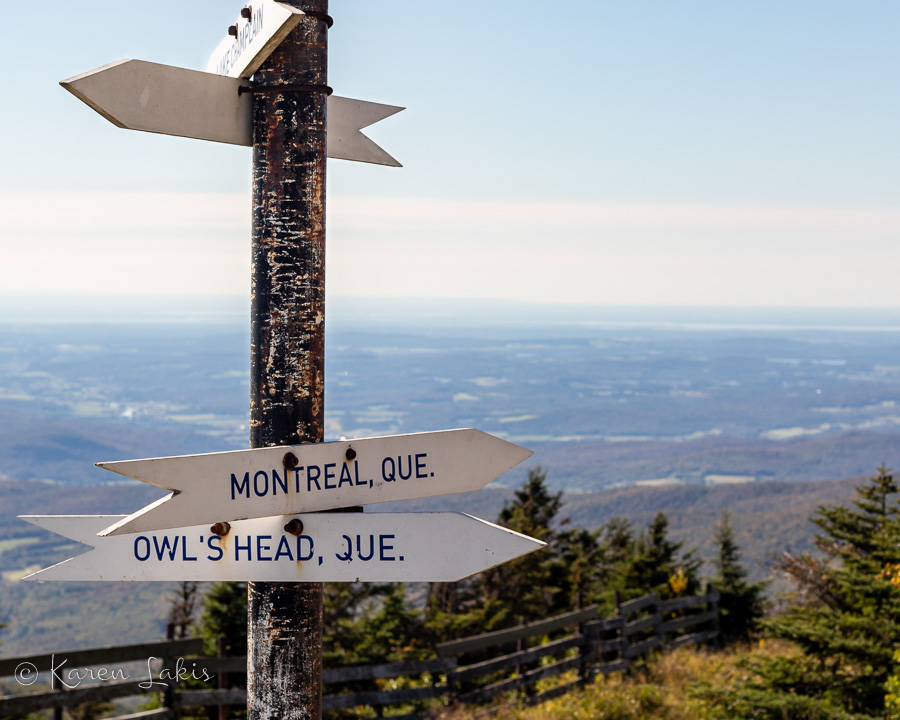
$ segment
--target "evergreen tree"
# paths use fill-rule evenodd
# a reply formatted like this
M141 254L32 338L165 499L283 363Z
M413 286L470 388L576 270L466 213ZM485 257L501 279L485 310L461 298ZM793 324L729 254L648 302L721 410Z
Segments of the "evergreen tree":
M480 581L468 578L457 582L443 582L429 583L428 596L426 605L424 622L427 633L433 644L481 632L483 598L480 595Z
M598 563L595 569L595 593L591 601L599 603L601 616L606 616L614 612L616 593L624 590L627 577L635 551L636 543L635 533L629 520L620 517L612 519L597 530L598 545L600 550Z
M410 606L406 593L405 586L401 583L392 583L381 586L381 599L375 611L361 618L359 623L361 643L359 647L359 652L365 662L371 664L393 662L422 658L428 652L429 646L422 641L422 623L421 614Z
M821 531L816 543L825 556L824 560L786 555L778 566L799 584L800 591L788 611L764 623L770 635L792 641L803 653L797 658L774 658L755 667L755 680L738 688L738 697L745 698L748 711L735 717L793 718L884 717L886 684L893 667L894 648L900 635L900 589L891 580L900 560L900 517L895 498L899 486L883 467L868 483L857 487L852 507L821 506L812 520ZM734 707L733 696L727 702Z
M325 584L323 599L323 662L330 667L381 662L386 662L392 648L403 644L404 639L388 642L391 631L380 632L378 641L367 635L373 630L372 617L387 617L383 612L383 606L390 601L395 614L407 606L404 585L398 583L388 584L330 582ZM411 610L407 620L413 627L413 614ZM380 641L385 645L382 649L379 645Z
M220 582L213 584L203 600L203 609L200 626L206 652L215 655L217 638L222 635L225 639L227 654L231 656L247 655L247 622L248 612L247 583Z
M562 492L552 494L546 486L546 475L539 467L530 471L527 479L521 488L515 492L513 501L505 505L498 518L498 524L548 543L548 548L540 550L482 573L475 586L482 603L475 613L482 630L487 631L546 617L567 608L566 597L566 568L556 553L557 532L553 527L562 504Z
M568 603L571 608L579 609L591 603L597 594L600 573L605 557L604 549L599 542L600 533L582 528L573 528L558 534L558 551L563 564L568 570Z
M730 515L727 511L722 514L721 521L715 536L718 552L713 561L717 573L712 578L713 587L720 592L720 630L722 639L727 642L749 639L763 613L763 595L767 582L751 583L746 582L746 571L741 563L741 556L730 521Z
M692 594L698 591L700 586L698 573L701 562L696 556L695 550L680 554L684 542L673 542L668 537L668 517L660 510L650 524L646 532L640 535L634 545L633 554L625 569L622 588L625 598L637 597L652 592L657 592L662 596L670 594L669 580L677 575L680 567L685 580L685 594Z

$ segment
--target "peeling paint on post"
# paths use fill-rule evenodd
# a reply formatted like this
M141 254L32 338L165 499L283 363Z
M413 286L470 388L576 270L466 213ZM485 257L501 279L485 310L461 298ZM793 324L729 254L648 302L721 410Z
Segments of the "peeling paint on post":
M327 26L325 20L307 14L257 72L253 84L267 91L253 93L253 186L250 443L252 448L321 442L324 438L324 380L326 93L296 87L327 85ZM321 716L322 589L321 583L250 583L248 591L248 719L253 720L318 720ZM320 18L327 16L328 0L309 0L302 7ZM279 85L293 86L281 93L270 89Z

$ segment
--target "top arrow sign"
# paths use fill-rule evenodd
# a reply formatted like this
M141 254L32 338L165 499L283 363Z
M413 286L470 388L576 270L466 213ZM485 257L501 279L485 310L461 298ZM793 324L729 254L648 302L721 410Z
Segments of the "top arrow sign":
M240 95L239 88L246 85L245 81L204 72L130 59L121 60L62 81L62 86L118 127L135 130L248 146L252 146L252 101L249 94ZM365 135L360 130L398 112L403 108L330 95L327 100L328 121L327 157L399 167L400 163Z
M475 491L534 454L526 449L474 429L444 431L295 446L275 447L199 455L99 463L100 467L173 491L169 496L149 505L107 528L101 535L117 535L236 520L322 511L337 508Z
M253 74L299 22L305 13L289 5L270 0L255 0L252 4L245 7L229 34L215 50L207 66L208 72L235 78L250 78Z

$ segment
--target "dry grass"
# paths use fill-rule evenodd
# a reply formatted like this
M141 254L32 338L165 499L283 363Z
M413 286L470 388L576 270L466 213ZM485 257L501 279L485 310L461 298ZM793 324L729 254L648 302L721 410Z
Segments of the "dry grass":
M480 708L460 708L446 710L433 714L434 720L712 720L719 716L701 699L695 697L691 689L702 682L726 689L746 677L747 671L739 667L739 657L790 652L788 648L779 644L767 644L734 650L718 651L684 648L654 658L646 667L630 676L616 675L598 678L591 686L535 707L520 707L513 704L491 710Z

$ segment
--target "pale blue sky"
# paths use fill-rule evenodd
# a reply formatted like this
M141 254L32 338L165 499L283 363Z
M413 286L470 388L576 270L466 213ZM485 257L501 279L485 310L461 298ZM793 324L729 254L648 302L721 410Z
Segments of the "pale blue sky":
M890 1L604 2L549 3L463 0L452 4L404 0L331 0L330 81L337 94L408 107L368 133L406 166L400 170L332 160L329 165L329 293L335 295L535 299L596 303L736 305L900 305L895 279L900 260L900 42L900 2ZM49 2L6 3L9 18L0 56L7 71L0 120L0 284L7 293L52 289L62 293L247 293L248 277L250 152L242 148L119 130L63 90L57 81L125 57L201 69L242 5L224 0L143 3Z

